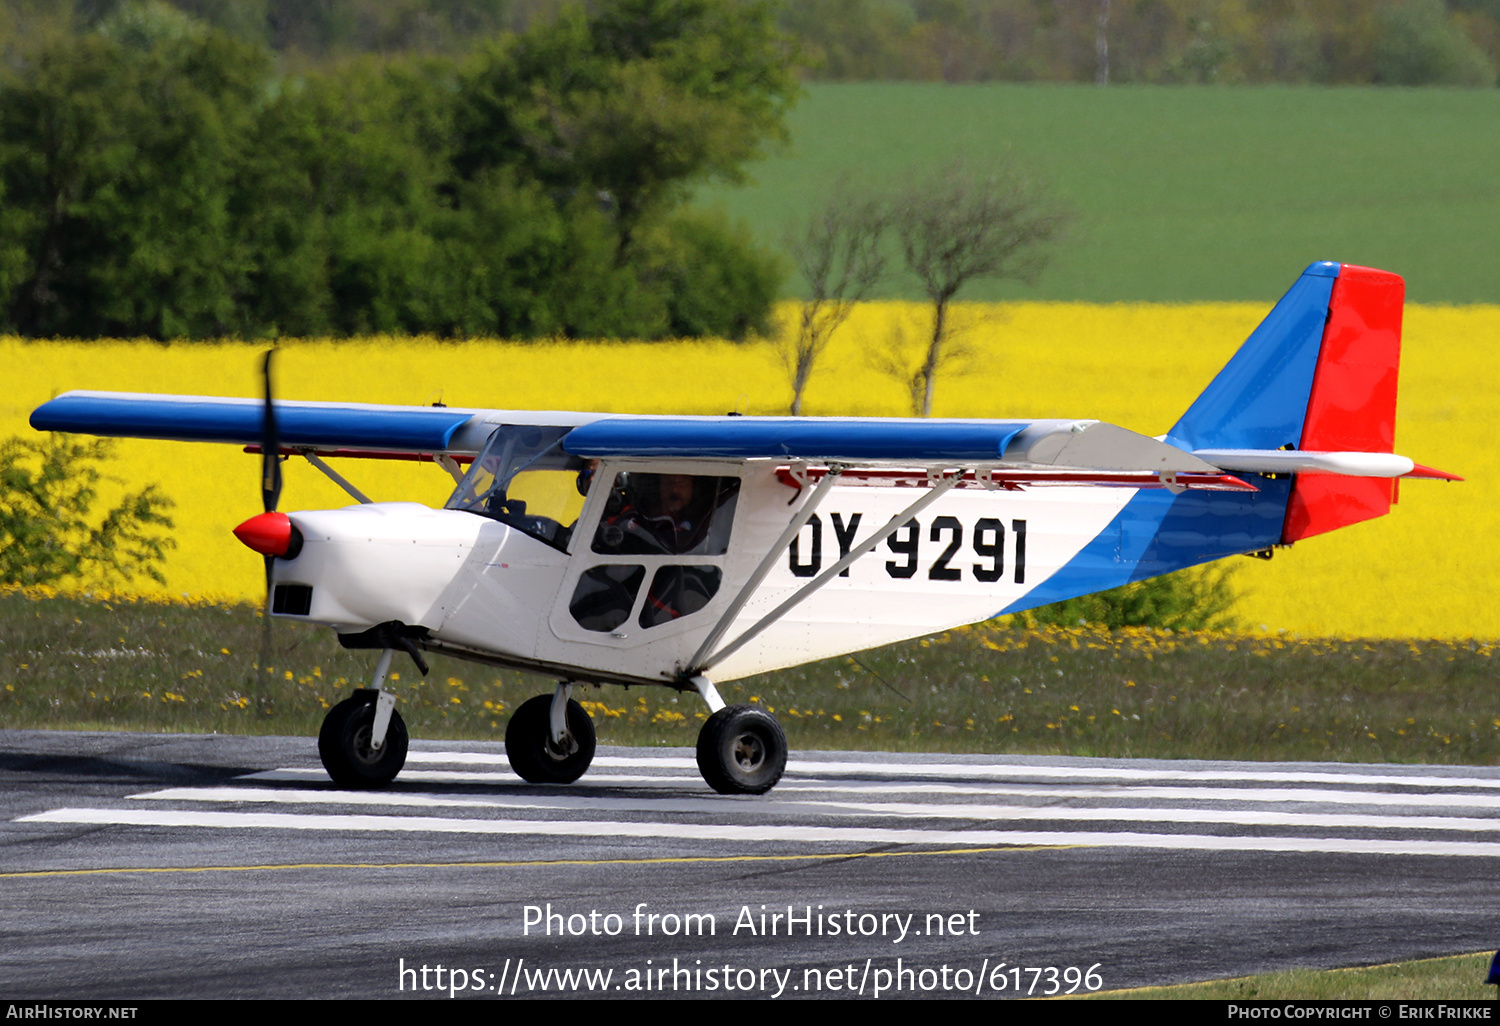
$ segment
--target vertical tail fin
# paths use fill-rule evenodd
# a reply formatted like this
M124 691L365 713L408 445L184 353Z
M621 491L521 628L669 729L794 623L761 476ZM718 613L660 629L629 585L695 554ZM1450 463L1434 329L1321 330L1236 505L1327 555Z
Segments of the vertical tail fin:
M1187 449L1291 449L1320 452L1392 452L1404 285L1400 276L1368 268L1324 262L1311 265L1168 434L1166 440ZM1298 474L1290 493L1281 541L1287 543L1386 514L1395 498L1393 479L1347 477L1329 474Z

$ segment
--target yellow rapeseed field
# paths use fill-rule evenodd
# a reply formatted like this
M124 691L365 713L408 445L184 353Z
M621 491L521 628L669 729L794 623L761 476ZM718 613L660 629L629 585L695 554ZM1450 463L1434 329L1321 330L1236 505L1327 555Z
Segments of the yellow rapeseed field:
M1396 448L1418 461L1464 475L1467 483L1406 482L1393 515L1280 551L1272 562L1239 559L1240 616L1250 627L1320 636L1500 637L1500 613L1489 599L1490 583L1500 571L1500 456L1487 436L1496 426L1493 384L1500 376L1500 307L1407 308ZM787 377L770 345L688 341L677 343L502 343L373 338L364 340L287 342L278 358L278 391L284 398L527 409L576 409L647 413L784 413L790 399ZM1165 432L1266 312L1259 304L1111 305L1021 303L963 307L966 355L938 381L935 416L1099 418L1150 434ZM165 570L171 597L256 598L263 588L261 560L234 540L228 530L259 509L257 460L229 446L121 440L113 470L130 487L156 481L175 499L178 546ZM0 404L0 436L31 433L25 419L38 404L69 388L256 397L261 345L33 342L0 337L0 360L13 369ZM898 302L863 305L836 339L811 381L804 409L812 415L907 415L906 391L870 358L920 330L923 308ZM443 503L451 480L435 466L344 460L340 468L374 498ZM290 461L282 509L347 505L345 495L302 461ZM146 581L138 590L159 595L164 590Z

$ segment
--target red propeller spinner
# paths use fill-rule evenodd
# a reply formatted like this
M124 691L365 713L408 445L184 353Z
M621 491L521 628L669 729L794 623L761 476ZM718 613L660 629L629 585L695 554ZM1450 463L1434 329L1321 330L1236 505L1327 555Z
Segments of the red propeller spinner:
M233 529L233 534L244 544L261 555L288 558L292 558L301 547L301 537L286 514L273 511L255 515Z

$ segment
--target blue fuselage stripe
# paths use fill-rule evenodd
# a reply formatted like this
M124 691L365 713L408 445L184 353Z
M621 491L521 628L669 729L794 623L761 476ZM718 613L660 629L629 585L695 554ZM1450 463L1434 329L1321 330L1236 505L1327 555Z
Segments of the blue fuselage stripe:
M1260 490L1254 493L1190 491L1176 495L1164 490L1139 491L1103 531L1083 547L1075 557L1021 599L999 611L1000 616L1104 590L1231 555L1263 549L1279 543L1292 478L1247 477ZM1044 525L1032 524L1031 531L1045 530Z

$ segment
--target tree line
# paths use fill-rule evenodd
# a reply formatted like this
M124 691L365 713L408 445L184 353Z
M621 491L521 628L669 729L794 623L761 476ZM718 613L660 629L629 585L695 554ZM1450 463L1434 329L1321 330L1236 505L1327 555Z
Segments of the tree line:
M798 87L769 5L733 0L607 0L587 15L575 7L516 34L499 33L461 57L438 54L347 61L297 74L282 73L270 48L159 1L117 5L86 31L47 36L0 80L0 331L36 336L173 338L387 333L496 336L739 337L763 328L781 279L778 258L750 241L748 231L685 205L690 186L711 178L737 180L745 163L785 135L782 118Z
M1500 61L1500 0L785 0L777 16L779 28L797 43L804 75L826 80L1051 81L1126 83L1241 82L1493 86ZM301 70L362 53L460 54L501 32L520 33L555 17L574 0L170 0L173 6L232 36L275 51L285 67ZM0 0L0 52L10 63L38 37L87 31L138 0Z
M782 276L781 257L755 243L746 229L687 205L690 189L709 179L734 181L767 146L785 139L784 117L802 77L1134 81L1269 81L1492 84L1500 37L1500 0L786 0L595 0L589 8L545 0L0 0L0 330L29 336L262 337L386 333L516 337L741 337L765 331ZM910 381L926 391L935 363Z
M1112 83L1247 83L1494 86L1500 61L1500 0L788 0L782 24L801 44L815 75L832 80L1029 81Z

